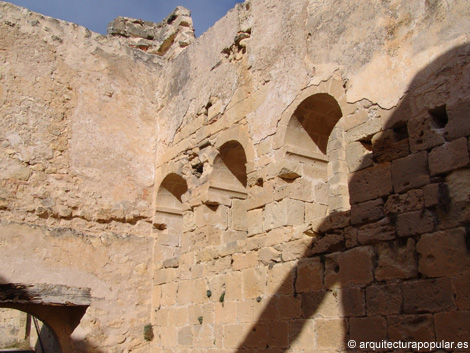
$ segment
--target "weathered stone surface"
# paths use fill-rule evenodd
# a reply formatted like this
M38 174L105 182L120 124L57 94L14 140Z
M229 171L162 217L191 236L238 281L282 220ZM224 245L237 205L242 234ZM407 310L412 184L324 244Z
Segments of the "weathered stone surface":
M427 185L423 188L424 204L427 207L431 207L439 205L439 201L440 197L439 196L440 192L439 191L440 187L443 187L439 184L435 183Z
M263 268L251 268L242 271L242 281L243 297L246 299L253 299L264 294L264 284L266 280L266 274Z
M431 232L434 230L434 215L430 211L426 211L417 211L399 214L397 218L397 234L402 237L404 237Z
M320 319L316 321L316 322L314 331L308 332L302 335L303 336L311 335L309 340L305 339L304 338L305 342L302 348L311 349L312 337L316 337L316 349L323 350L333 350L342 349L345 331L343 322L339 319Z
M414 239L408 239L404 245L399 241L377 245L377 251L378 255L377 266L375 272L375 278L380 281L398 279L405 279L416 278L418 274L418 261L416 253L416 245Z
M463 227L455 229L423 235L417 244L416 249L420 256L419 267L419 272L428 277L439 277L449 275L457 275L463 272L470 270L470 262L467 237L469 236Z
M373 165L372 153L360 142L354 142L346 145L346 161L350 172L354 172L362 169L367 168Z
M295 280L295 290L299 293L307 292L322 289L323 285L323 265L319 257L315 257L313 258L307 258L300 260L297 270L297 274Z
M285 263L276 264L269 268L267 272L267 295L276 295L274 294L287 295L292 296L294 289L294 283L296 271L295 267L297 265L293 262L287 262Z
M448 122L445 129L446 136L448 140L453 140L470 135L470 125L468 117L470 108L467 101L459 99L446 107L448 115Z
M389 339L393 341L397 341L401 340L405 342L434 342L435 340L433 315L418 315L392 316L388 322L388 331Z
M365 291L360 288L349 288L340 291L340 294L343 307L342 308L342 315L345 317L353 317L364 316L366 313L366 302Z
M385 130L374 135L372 139L372 147L374 159L381 163L385 162L389 162L408 155L409 153L409 149L408 132L406 126L398 128Z
M263 228L266 232L271 229L281 227L287 225L298 225L304 223L304 215L305 211L304 207L304 203L300 201L291 199L283 199L282 201L266 205L264 213L264 221Z
M459 347L456 351L464 351L468 349L468 339L467 333L470 328L470 320L469 311L447 311L449 312L437 313L435 316L436 338L438 340L446 339L456 344L460 342L467 343L467 345L463 347Z
M257 234L262 233L263 229L263 210L261 209L255 209L247 212L247 217L246 219L248 232L248 236L251 236Z
M357 229L357 239L359 243L364 245L376 243L380 241L384 241L394 239L396 236L396 231L395 227L391 222L389 218L384 218L379 221L361 226Z
M126 42L129 46L137 48L151 54L173 58L177 56L182 50L193 42L195 38L193 24L190 11L179 5L166 19L159 23L155 23L124 17L119 17L108 24L107 32L108 36L119 37Z
M368 314L373 315L386 315L399 314L401 309L402 303L402 298L401 289L399 285L379 285L375 286L371 286L366 289L366 294L367 308Z
M102 327L95 327L95 332L88 334L91 339L104 335L108 327L113 326L115 338L129 332L135 335L142 335L142 327L148 322L146 317L150 308L150 292L138 290L150 284L149 275L150 265L149 261L153 242L149 239L129 236L125 237L114 234L103 234L100 238L68 229L46 229L23 224L1 221L0 226L0 234L8 234L9 242L1 241L2 263L2 274L0 279L2 283L11 282L10 278L14 278L23 283L32 284L34 288L48 289L48 293L40 289L44 309L50 305L87 305L90 313L97 311L101 312ZM56 322L52 320L47 323L62 336L57 330L66 325L66 321ZM80 301L76 301L73 288L91 288L91 297L88 291L79 290ZM122 298L141 304L128 308ZM30 270L14 274L18 264ZM66 264L60 270L55 270L59 264ZM126 322L120 321L123 316L130 319ZM69 341L60 341L61 344L71 345ZM117 304L121 308L119 313L115 312ZM36 284L39 278L44 285ZM139 323L136 328L131 322Z
M408 190L420 187L428 184L430 180L427 162L428 157L426 152L421 152L404 157L393 161L391 169L393 189L397 193L402 193Z
M456 277L454 281L455 292L456 300L456 304L459 309L470 309L470 278L468 272L464 272L464 273Z
M384 204L382 199L378 199L358 204L351 205L351 223L353 225L367 222L376 221L384 217L384 213L383 206Z
M393 194L388 197L384 207L385 214L396 214L403 213L413 211L420 210L424 208L423 191L420 189L414 189L416 190L411 190L405 194L397 195L398 194Z
M263 264L267 265L271 263L281 262L282 257L282 253L274 248L275 247L264 247L266 248L262 248L259 252L259 259Z
M65 342L63 351L143 352L316 351L343 351L349 337L364 341L389 339L462 340L468 335L467 224L470 218L468 137L470 12L467 2L342 1L252 0L238 5L203 35L195 40L188 11L179 8L160 25L124 18L112 23L108 37L1 2L0 41L0 251L1 281L87 287L94 297L73 331L60 336ZM146 341L142 331L152 328L154 341ZM71 327L70 322L61 322L62 331Z
M357 172L352 175L349 187L351 204L353 204L378 198L389 194L392 190L392 185L390 169L390 164L385 163L377 166L371 167Z
M314 189L311 181L305 179L299 178L292 182L288 182L277 186L274 193L274 199L277 201L287 198L308 202L312 202L314 199Z
M404 283L402 288L403 294L403 304L404 312L408 314L427 312L431 313L444 311L452 307L453 301L452 289L450 280L446 278L441 278L437 279L418 280Z
M354 317L350 319L350 338L358 342L379 342L386 338L387 333L386 330L385 318L380 316L367 316L369 317L357 318Z
M328 253L341 250L343 247L344 240L344 236L341 232L337 233L326 233L328 234L314 236L308 250L308 254L312 255Z
M363 246L348 250L342 253L335 253L326 256L325 269L325 286L330 287L340 284L344 287L351 285L361 285L369 284L373 279L372 271L373 267L373 261L374 253L372 247L368 246Z
M444 132L442 128L430 114L427 112L422 115L409 120L408 125L408 129L410 136L410 146L413 153L420 151L426 150L430 148L444 144L445 140L444 136Z
M436 175L446 173L459 168L467 166L470 162L466 138L461 138L448 143L447 143L442 146L437 147L432 150L429 155L429 166L431 175Z

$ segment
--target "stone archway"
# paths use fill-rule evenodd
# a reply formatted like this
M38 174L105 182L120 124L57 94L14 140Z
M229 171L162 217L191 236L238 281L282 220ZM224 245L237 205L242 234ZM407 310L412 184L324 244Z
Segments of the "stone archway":
M8 308L0 308L0 353L13 352L33 352L62 353L57 335L49 326L35 316L20 310Z
M7 284L0 284L0 307L20 310L36 317L47 325L57 339L62 352L69 352L72 348L71 346L70 335L78 325L86 310L91 303L90 289L68 287L63 285L41 284L34 284L30 285L9 283Z

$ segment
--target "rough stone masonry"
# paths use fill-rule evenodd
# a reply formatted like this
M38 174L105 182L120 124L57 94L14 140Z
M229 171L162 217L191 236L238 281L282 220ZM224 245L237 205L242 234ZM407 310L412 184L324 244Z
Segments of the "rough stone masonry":
M55 331L63 352L343 352L350 344L374 341L465 342L470 341L470 7L467 1L248 0L233 9L198 39L194 37L189 10L179 7L160 24L122 17L109 24L107 36L0 1L0 283L90 291L90 303L76 308L66 302L34 304L19 308L39 317Z

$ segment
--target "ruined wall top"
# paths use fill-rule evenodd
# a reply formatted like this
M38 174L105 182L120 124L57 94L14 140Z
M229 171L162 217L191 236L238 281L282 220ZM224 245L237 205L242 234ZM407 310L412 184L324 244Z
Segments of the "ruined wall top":
M176 57L183 49L192 43L195 39L193 24L190 11L182 6L178 6L170 15L161 22L156 23L125 17L118 17L108 24L107 32L108 36L118 37L125 41L128 45L142 50L150 54L154 54L168 58Z

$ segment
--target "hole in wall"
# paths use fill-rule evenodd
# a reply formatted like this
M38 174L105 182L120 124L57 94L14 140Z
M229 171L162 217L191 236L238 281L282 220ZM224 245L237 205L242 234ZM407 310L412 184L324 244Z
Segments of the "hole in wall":
M194 175L199 178L203 173L204 169L203 163L198 163L192 167L193 171L193 175Z
M370 138L366 138L368 139L364 139L359 141L366 150L371 151L372 151L372 142Z
M178 16L176 15L172 15L169 19L168 17L167 24L171 24L175 21Z
M394 136L396 141L401 141L409 138L408 132L407 125L405 124L406 125L398 126L397 126L393 128Z
M433 119L434 123L436 124L438 128L443 128L447 125L448 121L448 117L445 103L444 105L439 106L428 110L429 113Z

